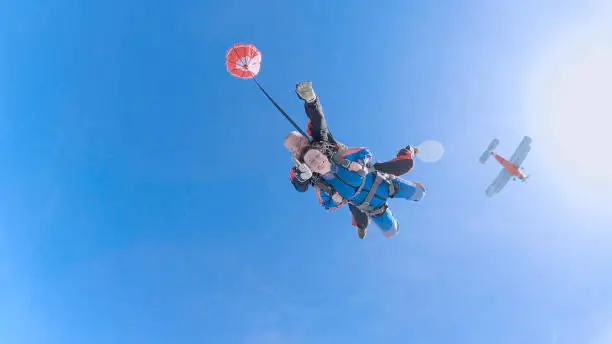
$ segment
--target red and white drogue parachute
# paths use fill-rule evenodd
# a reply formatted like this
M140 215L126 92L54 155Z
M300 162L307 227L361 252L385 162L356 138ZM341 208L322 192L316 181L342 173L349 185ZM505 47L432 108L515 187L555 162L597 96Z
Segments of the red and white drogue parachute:
M259 72L261 65L262 58L261 53L253 44L247 44L237 43L226 52L226 67L230 74L238 78L245 79L250 79L255 77Z
M309 137L291 118L272 98L265 90L259 82L256 77L259 73L261 67L262 57L261 53L253 44L235 43L226 53L226 67L229 73L236 78L245 79L253 79L259 88L273 104L286 118L300 133L306 137Z

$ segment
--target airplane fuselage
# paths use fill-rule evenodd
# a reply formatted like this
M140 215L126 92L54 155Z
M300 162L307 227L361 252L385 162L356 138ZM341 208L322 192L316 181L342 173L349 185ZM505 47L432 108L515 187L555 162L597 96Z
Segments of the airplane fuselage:
M493 152L491 152L491 156L492 154L496 160L502 165L504 169L514 177L518 178L521 180L525 180L526 178L525 174L520 170L520 166L513 164L501 156Z

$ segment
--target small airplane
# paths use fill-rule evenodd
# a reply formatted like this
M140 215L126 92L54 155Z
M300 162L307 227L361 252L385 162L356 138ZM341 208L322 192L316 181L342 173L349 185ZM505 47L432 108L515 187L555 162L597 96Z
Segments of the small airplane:
M485 192L488 197L491 197L502 190L511 178L515 181L518 179L522 182L526 182L530 175L524 175L522 164L531 149L531 145L532 140L530 136L525 136L520 143L511 158L507 160L493 151L500 142L497 138L493 139L486 150L481 156L479 160L481 164L485 163L491 155L501 164L503 168L499 174L489 186Z

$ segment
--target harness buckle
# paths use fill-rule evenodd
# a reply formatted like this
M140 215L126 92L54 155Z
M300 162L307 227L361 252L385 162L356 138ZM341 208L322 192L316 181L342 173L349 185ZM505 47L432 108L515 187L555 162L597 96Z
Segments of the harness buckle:
M384 214L388 208L388 204L386 203L376 209L371 210L367 212L367 215L371 216L376 217L380 216Z

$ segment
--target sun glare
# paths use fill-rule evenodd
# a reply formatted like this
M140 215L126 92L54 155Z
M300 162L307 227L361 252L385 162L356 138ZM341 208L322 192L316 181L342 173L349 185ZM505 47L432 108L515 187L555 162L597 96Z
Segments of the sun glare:
M585 197L590 199L606 197L610 199L612 191L612 91L612 17L601 25L590 24L577 31L569 32L562 35L557 42L546 47L534 69L528 94L529 104L528 113L534 139L534 144L543 154L542 158L553 179L575 198Z
M419 145L420 153L416 156L425 162L435 162L439 161L442 157L444 153L444 147L439 141L435 140L426 140Z

